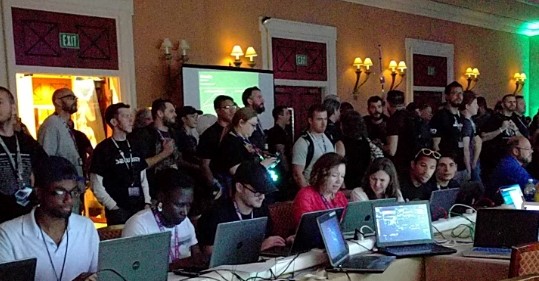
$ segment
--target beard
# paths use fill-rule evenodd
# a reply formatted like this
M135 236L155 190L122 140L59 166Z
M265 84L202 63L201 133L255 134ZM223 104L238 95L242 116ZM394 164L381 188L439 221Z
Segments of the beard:
M173 125L176 123L174 118L166 118L163 120L163 124L168 127L169 127Z
M76 113L78 111L77 104L76 102L74 103L70 106L66 104L65 103L62 107L62 110L71 114Z
M450 105L455 108L459 107L462 102L462 100L458 101L457 99L457 101L453 101L449 102Z
M51 215L57 218L59 218L68 219L70 216L72 212L71 211L67 212L62 210L56 209L51 209L49 212Z
M255 108L256 113L259 114L263 113L265 110L264 104L261 104Z

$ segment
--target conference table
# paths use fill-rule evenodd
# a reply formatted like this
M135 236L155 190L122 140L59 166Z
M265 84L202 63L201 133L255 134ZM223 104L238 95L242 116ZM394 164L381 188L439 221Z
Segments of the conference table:
M169 273L168 281L189 280L197 281L206 280L249 280L253 281L270 279L275 276L297 280L313 281L318 280L347 281L351 280L384 281L396 280L401 281L442 281L447 280L456 281L463 280L486 281L507 279L509 269L509 260L488 259L463 257L462 252L472 247L471 238L453 240L460 242L449 245L457 249L457 253L449 255L403 258L395 260L382 274L361 274L327 273L324 269L328 262L326 254L323 250L317 249L291 257L270 258L258 263L230 266L221 266L208 273L196 278L190 278L179 276ZM475 221L475 214L467 214L466 218L458 217L440 220L432 223L434 232L438 233L437 240L450 236L450 232L460 225ZM350 254L368 253L374 246L374 238L368 238L358 241L348 241Z

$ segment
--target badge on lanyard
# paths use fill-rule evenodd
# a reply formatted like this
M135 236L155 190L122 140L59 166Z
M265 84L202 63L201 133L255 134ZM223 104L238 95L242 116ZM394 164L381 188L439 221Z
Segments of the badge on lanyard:
M128 195L131 197L139 197L140 195L140 187L134 186L132 186L128 188Z
M16 201L17 203L18 204L22 206L27 206L29 202L30 202L29 197L32 192L32 188L31 188L27 186L18 190L15 194Z

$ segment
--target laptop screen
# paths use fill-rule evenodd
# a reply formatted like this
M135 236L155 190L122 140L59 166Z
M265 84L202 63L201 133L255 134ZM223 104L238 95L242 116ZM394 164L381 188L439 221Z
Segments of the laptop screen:
M484 247L507 248L521 244L538 241L539 217L539 212L535 211L504 209L479 209L477 214L475 230L474 247Z
M428 243L432 242L431 217L430 219L429 201L414 201L409 203L397 203L390 205L374 206L375 224L378 247L391 246L408 245Z
M523 201L523 196L522 191L519 185L518 184L514 184L514 185L502 187L500 188L500 192L505 204L508 205L515 207L517 209L521 209L521 208Z
M320 230L329 259L332 266L336 266L341 263L339 262L347 256L349 252L345 241L340 230L338 221L337 216L335 212L331 212L317 218L318 225Z

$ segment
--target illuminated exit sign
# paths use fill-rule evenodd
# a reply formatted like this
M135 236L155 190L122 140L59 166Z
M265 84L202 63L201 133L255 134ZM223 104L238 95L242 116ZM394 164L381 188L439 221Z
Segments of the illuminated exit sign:
M78 49L80 48L79 37L79 35L74 33L59 33L60 45L61 48Z

